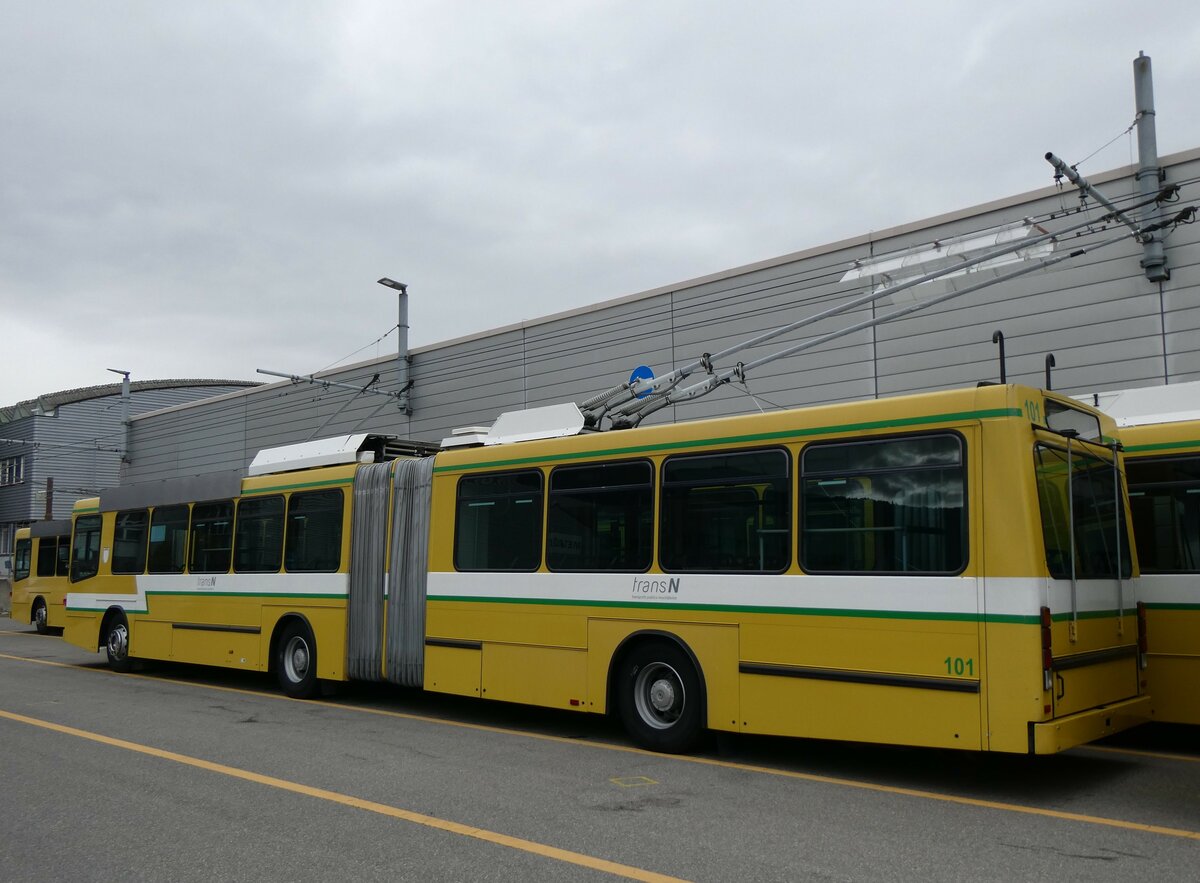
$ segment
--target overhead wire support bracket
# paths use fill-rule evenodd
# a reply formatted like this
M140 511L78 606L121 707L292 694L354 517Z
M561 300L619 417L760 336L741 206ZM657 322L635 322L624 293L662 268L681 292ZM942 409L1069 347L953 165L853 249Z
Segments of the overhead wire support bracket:
M636 426L647 416L669 405L699 397L735 378L744 383L748 372L753 369L861 330L888 322L966 294L1046 268L1094 250L1126 240L1127 234L1121 234L1091 245L1041 259L1034 264L1016 269L960 289L953 289L936 297L915 303L885 315L866 320L826 334L811 338L772 354L745 363L739 362L735 367L707 376L703 381L658 397L613 409L612 420L614 428L631 428Z
M398 392L388 391L372 388L379 375L364 386L350 384L318 378L314 375L299 375L258 368L256 372L261 374L283 378L289 380L294 384L307 383L325 388L333 387L352 391L359 394L382 395L394 399L402 405L402 396L412 384L407 385L404 391Z
M1141 237L1146 235L1146 231L1133 219L1108 199L1075 170L1052 152L1047 152L1044 157L1056 171L1056 179L1064 176L1084 193L1090 196L1110 211L1111 215L1126 225L1141 242Z
M1042 231L1038 235L1024 237L1007 245L989 250L976 257L946 266L890 286L879 288L794 322L755 336L716 353L703 353L700 358L659 377L639 379L620 384L583 402L580 407L589 428L598 428L604 416L615 415L614 428L623 428L629 425L624 416L661 409L664 404L647 411L658 395L671 393L684 380L700 369L710 372L719 360L822 320L851 310L899 292L951 274L960 273L967 268L1013 254L1096 225L1117 216L1120 210L1114 206L1108 215L1079 222L1055 231ZM1130 206L1136 208L1152 203L1158 198L1158 194ZM638 398L648 393L652 396L647 398Z

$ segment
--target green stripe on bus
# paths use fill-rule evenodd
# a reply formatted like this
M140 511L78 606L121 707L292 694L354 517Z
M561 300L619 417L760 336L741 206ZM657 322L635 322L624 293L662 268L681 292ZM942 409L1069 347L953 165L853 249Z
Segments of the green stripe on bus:
M967 412L962 412L850 424L836 425L725 437L659 443L581 452L571 452L534 457L514 458L500 461L471 463L454 466L434 466L434 472L448 472L482 468L556 462L633 454L692 449L720 445L799 439L817 435L957 422L965 420L976 420L1024 416L1020 408L999 408Z
M290 484L243 490L242 497L260 494L275 493L286 491L309 489L321 487L342 486L349 486L354 481L352 477Z
M75 514L88 514L99 513L101 508L97 505L92 507L77 508L73 510Z
M468 596L431 596L427 600L431 602L452 602L634 609L704 611L727 613L771 614L858 618L1030 624L1037 624L1041 621L1037 615L1007 615L989 614L818 608L677 603L673 602L615 601L589 601L562 599L531 599L504 597L496 598L483 598Z
M1193 603L1179 602L1175 603L1159 602L1158 603L1146 602L1144 606L1148 610L1173 611L1181 611L1200 612L1200 603Z
M1180 441L1137 445L1128 445L1124 447L1125 454L1155 451L1182 450L1200 449L1200 439L1196 440L1184 440Z

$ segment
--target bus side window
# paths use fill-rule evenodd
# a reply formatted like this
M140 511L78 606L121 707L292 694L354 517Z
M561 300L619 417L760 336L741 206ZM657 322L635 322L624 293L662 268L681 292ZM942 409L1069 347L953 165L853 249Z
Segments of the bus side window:
M14 583L27 579L30 573L32 543L30 539L21 539L16 542L13 561L14 569Z
M664 464L662 474L660 564L665 571L777 573L787 569L790 562L790 456L784 449L765 450L670 457Z
M283 555L284 519L284 500L282 496L243 499L238 502L234 555L234 571L242 573L273 573L279 571Z
M193 573L228 573L230 569L233 537L233 501L225 500L194 504L192 514L190 563L189 571Z
M101 528L101 515L87 515L78 517L75 522L70 578L73 583L88 579L96 575L99 567Z
M556 468L551 474L547 523L547 567L553 571L644 571L650 567L652 555L653 491L653 466L648 460Z
M288 501L285 547L285 569L290 572L337 572L340 565L343 512L343 492L339 489L294 493Z
M810 572L855 573L958 573L967 563L966 478L963 441L957 434L943 433L935 435L813 444L804 449L801 460L801 567Z
M56 568L55 575L59 577L69 577L71 554L71 535L57 536L56 550L57 554Z
M148 573L176 574L182 573L185 565L189 518L189 511L187 505L160 506L153 511L150 530L148 556Z
M140 574L144 572L146 564L149 515L146 509L120 512L116 515L114 533L112 568L113 574Z
M41 577L55 577L57 558L57 537L43 537L38 540L36 567L36 576Z
M460 571L535 571L540 564L542 531L542 475L538 470L510 473L493 473L462 477L458 484L455 523L454 567Z

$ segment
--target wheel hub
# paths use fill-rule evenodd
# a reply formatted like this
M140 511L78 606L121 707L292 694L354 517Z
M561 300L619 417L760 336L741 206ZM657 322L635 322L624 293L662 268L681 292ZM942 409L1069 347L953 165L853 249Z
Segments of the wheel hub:
M107 647L108 651L113 658L120 660L125 658L128 650L128 634L125 625L119 625L110 630L107 641Z
M665 679L658 679L650 686L649 697L652 705L658 712L665 712L672 708L675 703L675 689L673 684Z

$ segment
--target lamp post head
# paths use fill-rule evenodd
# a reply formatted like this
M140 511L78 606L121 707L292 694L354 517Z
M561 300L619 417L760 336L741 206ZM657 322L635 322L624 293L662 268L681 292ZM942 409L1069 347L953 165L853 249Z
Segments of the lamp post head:
M405 294L407 293L407 285L403 283L393 280L387 277L384 277L376 281L380 284L398 291Z

